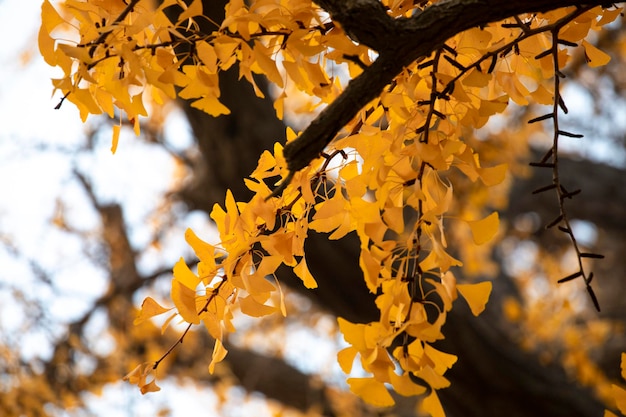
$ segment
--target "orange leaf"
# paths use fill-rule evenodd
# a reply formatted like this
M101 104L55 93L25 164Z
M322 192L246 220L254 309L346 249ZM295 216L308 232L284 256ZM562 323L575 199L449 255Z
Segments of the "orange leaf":
M622 414L626 415L626 390L614 384L612 384L612 389L613 397L618 408Z
M197 16L202 15L202 0L193 0L191 4L179 15L177 25L181 24L181 23L190 18Z
M499 217L496 211L485 218L481 220L468 222L472 233L474 242L478 245L482 245L492 239L496 234L498 230L499 226Z
M398 394L409 397L423 394L426 390L426 388L413 382L410 378L408 372L401 375L397 375L394 371L390 371L390 377L391 383L394 389Z
M365 402L378 407L388 407L393 406L395 402L387 390L384 384L372 378L348 378L347 381L352 392L362 398Z
M216 117L223 114L225 115L230 114L230 110L225 106L216 98L211 96L207 96L193 102L191 106L207 113L212 116Z
M256 42L253 49L254 59L255 57L254 64L258 65L262 72L266 75L268 79L279 87L283 88L283 79L278 70L275 61L270 58L271 52L268 48L265 48L260 42Z
M309 270L304 257L300 261L297 266L293 268L294 273L302 280L306 288L311 289L317 288L317 283L312 275Z
M146 384L140 387L141 394L145 394L149 392L156 392L160 391L161 388L156 384L156 379L153 379L153 380Z
M146 297L142 304L138 317L134 320L133 324L137 325L146 321L153 317L164 313L172 309L170 308L165 308L158 304L155 300L150 297Z
M350 346L343 349L337 353L337 359L340 366L343 372L347 374L351 372L356 355L358 352L354 347Z
M112 143L111 150L111 154L115 154L118 144L121 127L118 125L113 125Z
M274 313L277 309L274 307L259 303L251 295L240 299L240 304L241 312L249 316L255 317L259 317L267 315Z
M195 324L199 324L200 320L196 308L196 295L195 291L190 289L179 281L173 278L172 282L171 297L179 313L186 322Z
M154 362L146 362L139 365L135 368L122 379L125 381L127 381L132 384L137 385L140 389L142 394L146 394L148 392L155 392L161 390L156 384L156 378L153 378L150 382L146 382L149 376L154 373Z
M473 284L457 284L457 290L465 299L474 315L477 316L484 310L492 289L492 283L489 281Z
M226 356L228 352L219 339L216 339L212 355L212 359L209 367L209 371L212 375L214 373L215 365L223 360Z
M483 183L487 186L494 186L500 184L505 178L508 168L508 164L501 164L493 167L481 168L478 170L480 177Z
M435 391L433 391L429 396L424 399L420 405L419 410L433 417L445 417L444 411L440 401Z
M174 267L173 270L174 279L181 283L190 290L195 292L196 288L200 282L200 278L192 272L186 264L183 258L181 257Z
M582 46L584 47L586 60L590 67L597 67L606 65L612 58L607 54L585 40L582 40Z
M207 268L207 272L216 269L215 256L215 249L213 245L209 244L201 239L189 228L185 232L185 239L187 242L193 249L197 257L204 263Z

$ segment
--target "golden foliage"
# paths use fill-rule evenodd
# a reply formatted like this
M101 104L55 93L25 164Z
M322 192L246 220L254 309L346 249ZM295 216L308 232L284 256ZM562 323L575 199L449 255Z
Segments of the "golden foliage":
M216 204L210 215L219 229L219 242L208 244L190 230L184 235L200 261L195 273L182 258L175 266L170 296L180 317L191 325L203 324L215 341L209 372L228 354L222 342L226 334L235 330L231 321L235 311L258 318L285 309L275 275L281 265L290 266L308 289L318 286L306 263L304 244L310 230L327 234L334 240L355 232L361 243L360 265L367 287L376 297L380 320L359 325L339 318L339 328L349 346L338 354L339 365L349 373L357 356L367 377L347 379L351 390L373 405L392 406L388 385L401 395L419 395L429 391L420 409L437 417L444 413L436 391L450 385L444 374L458 359L431 346L445 336L441 329L459 293L476 316L483 311L491 291L491 282L457 284L451 270L463 263L449 250L447 229L457 218L483 220L467 221L475 245L488 244L499 231L498 215L484 198L469 209L454 207L455 192L449 172L459 171L472 183L480 179L484 187L498 186L506 177L507 165L483 166L478 153L466 139L469 131L483 127L492 116L504 112L509 102L553 104L558 93L558 72L571 58L570 44L580 43L590 66L605 65L611 58L584 38L617 17L617 10L597 8L573 11L564 8L544 14L527 15L459 33L422 63L409 65L380 96L363 108L321 157L299 172L288 172L280 143L262 155L246 186L256 194L249 202L237 202L229 191L223 207ZM275 106L279 118L283 116L283 99L294 89L312 97L304 112L334 101L344 89L346 74L354 78L373 62L373 54L364 46L356 44L310 0L284 0L230 1L224 21L210 33L201 32L202 1L168 0L153 9L136 0L125 5L118 2L64 1L61 14L44 0L38 46L47 63L61 68L63 76L52 81L55 89L77 106L84 121L91 114L123 112L139 133L139 117L148 115L143 103L149 94L157 102L176 97L191 100L191 105L215 117L230 112L220 101L219 74L237 63L240 77L252 84L258 97L263 95L252 75L263 74L282 91ZM152 375L159 362L142 364L124 378L140 387L142 393L159 390ZM143 304L137 323L168 311L149 298ZM411 16L406 2L387 2L392 16ZM268 184L286 183L282 195L272 197ZM176 4L184 10L172 21L165 9ZM55 37L60 31L71 33L76 42L62 41ZM624 412L624 394L616 388L618 407ZM119 126L114 131L112 151L116 149ZM183 52L176 48L184 44L194 45ZM298 135L288 130L289 141ZM554 36L566 41L563 47Z

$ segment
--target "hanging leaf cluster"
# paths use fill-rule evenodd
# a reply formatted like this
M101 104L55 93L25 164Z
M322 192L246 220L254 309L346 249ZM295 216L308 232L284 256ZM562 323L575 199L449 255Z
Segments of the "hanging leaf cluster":
M375 296L380 319L370 323L352 323L339 317L339 327L348 346L337 354L340 367L349 374L356 359L367 376L347 379L351 390L373 405L390 406L394 402L387 388L405 396L425 395L421 408L437 417L444 414L436 391L450 385L444 374L458 359L432 346L445 337L442 328L460 293L474 315L482 313L491 291L491 282L457 283L453 269L463 265L448 243L449 228L460 228L477 245L487 245L499 232L499 217L485 201L473 207L455 207L454 172L472 182L491 188L506 180L507 165L486 165L467 139L512 102L522 106L534 103L553 106L553 112L532 121L555 121L555 138L576 136L558 129L558 112L564 108L558 82L568 61L582 49L590 66L606 65L610 57L585 39L620 15L620 8L572 7L539 14L522 15L457 34L430 55L405 67L379 95L358 110L319 157L298 171L291 170L280 143L261 155L256 170L244 181L255 196L248 202L237 202L229 191L224 206L214 205L211 215L219 231L219 242L207 243L189 229L184 236L200 261L192 270L183 258L174 266L171 293L176 315L190 325L203 325L216 341L209 371L227 355L223 338L235 330L232 320L236 311L256 318L274 313L287 314L276 270L283 265L290 267L308 289L318 286L308 267L304 244L311 231L328 234L328 239L339 239L353 232L360 241L359 263L366 288ZM262 74L279 89L274 105L279 118L284 117L284 102L295 90L311 98L301 110L311 113L333 102L346 88L347 80L357 77L377 60L375 52L351 38L330 16L309 0L230 0L224 20L206 32L201 1L166 0L156 7L149 1L63 1L58 11L46 0L43 4L39 46L47 63L60 68L64 76L53 80L54 88L79 108L83 120L91 113L127 118L139 132L139 117L147 115L144 103L149 97L157 103L179 97L215 117L230 112L220 101L219 74L237 64L240 77L252 84L259 98L264 94L255 83L254 74ZM149 375L161 361L141 365L127 377L145 392L159 389ZM422 10L413 1L383 1L390 17L409 18ZM146 320L168 310L147 298L138 320ZM561 201L570 197L556 179L546 190L557 190ZM571 234L565 210L561 210L557 223ZM300 134L287 128L287 145L298 142ZM547 160L557 153L557 148L538 165L553 168L558 164ZM588 289L591 276L582 270L570 279L584 276Z

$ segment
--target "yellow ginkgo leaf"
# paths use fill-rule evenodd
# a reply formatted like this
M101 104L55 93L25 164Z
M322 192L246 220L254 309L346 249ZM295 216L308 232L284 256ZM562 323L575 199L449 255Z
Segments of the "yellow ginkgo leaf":
M164 313L172 309L170 308L164 308L153 299L150 297L146 297L142 304L138 317L134 320L133 324L137 325L153 317Z
M458 359L456 355L451 354L443 352L434 348L431 345L427 344L424 347L424 353L433 361L434 365L434 370L440 374L443 374L446 370L451 368Z
M391 371L390 374L390 379L395 392L401 395L409 397L422 394L426 391L426 387L415 383L411 380L407 372L401 375L396 374L395 372Z
M626 390L614 384L613 383L612 388L613 398L618 408L622 414L626 415Z
M145 362L139 365L138 365L131 371L126 375L123 378L124 381L128 381L129 383L141 386L141 385L145 385L147 376L153 371L154 362Z
M477 316L484 310L492 289L492 283L489 281L473 284L457 284L457 290L466 300L473 314Z
M164 321L161 327L161 334L164 334L169 325L174 318L175 317L178 315L176 312L174 312Z
M155 392L160 390L156 383L155 370L154 362L144 362L135 368L122 379L125 381L127 381L132 384L137 385L140 389L142 394L146 394L148 392ZM150 375L153 375L154 377L150 382L146 382Z
M199 324L200 320L196 308L196 295L195 291L190 289L179 281L175 279L172 279L171 297L179 313L186 322L195 324Z
M202 15L202 0L195 0L179 15L177 25L181 23L190 18L197 16Z
M230 110L225 106L216 98L211 96L207 96L193 102L191 106L207 113L212 116L216 117L220 115L225 115L230 114Z
M148 383L140 387L141 394L145 394L149 392L156 392L160 391L161 388L156 384L156 379L153 379Z
M248 296L240 299L239 300L241 312L249 316L254 317L260 317L268 315L273 313L278 310L274 307L262 304L255 300L253 296Z
M200 282L200 278L190 270L182 257L181 257L174 267L173 270L174 279L176 280L189 289L195 292L196 288Z
M585 50L585 56L587 63L590 67L597 67L606 65L612 58L607 54L585 40L583 40L582 45Z
M347 381L352 392L362 398L365 402L378 407L388 407L393 406L395 402L387 390L384 384L372 378L348 378Z
M491 240L495 236L498 231L499 225L499 217L496 211L485 218L481 220L475 221L468 221L469 226L470 226L474 242L478 245L481 245Z
M423 412L428 415L432 417L445 417L444 411L440 401L435 390L430 395L423 400L419 408Z
M481 179L486 186L494 186L500 184L505 178L508 168L508 164L502 164L492 167L484 168L480 168L478 171Z
M302 280L306 288L310 289L317 288L317 283L316 281L310 272L306 263L305 257L302 257L301 261L299 262L297 266L293 268L294 273Z
M255 66L258 65L259 69L267 76L269 80L281 88L283 87L283 79L280 73L277 68L274 60L269 57L273 54L269 49L264 47L260 42L254 44L253 53L255 58L255 62L253 64L253 70L255 70Z
M112 130L113 130L112 137L111 154L115 154L118 144L121 127L120 125L113 125Z
M42 4L41 9L42 26L49 32L61 24L66 22L51 4L49 0L45 0Z
M187 243L191 246L194 251L196 255L203 263L205 267L207 272L212 272L216 269L215 256L215 247L199 238L192 230L188 228L185 232L185 239Z
M343 372L347 374L351 372L354 362L355 357L358 352L354 347L350 346L343 349L337 353L337 359L340 366Z
M626 353L622 353L621 356L621 375L624 380L626 380Z
M214 373L215 365L223 360L226 356L228 352L219 339L216 339L212 355L212 359L209 365L209 371L212 375Z

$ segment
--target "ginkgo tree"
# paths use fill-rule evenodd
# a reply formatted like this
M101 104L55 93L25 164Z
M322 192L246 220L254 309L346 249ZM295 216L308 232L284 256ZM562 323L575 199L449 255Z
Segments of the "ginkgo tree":
M500 186L507 178L508 166L483 156L475 133L514 102L518 106L543 105L548 109L527 121L551 132L552 146L530 166L551 173L551 180L533 193L553 193L559 205L546 226L567 237L576 255L575 270L557 282L580 281L596 309L601 309L592 285L591 261L603 255L583 249L576 238L567 206L579 192L563 186L559 160L560 143L583 136L563 128L562 117L569 111L561 92L565 69L576 54L583 53L590 68L606 66L611 57L589 41L622 15L622 8L604 1L488 1L268 0L227 2L223 21L214 21L204 14L202 0L64 1L54 6L47 0L43 2L39 46L46 63L60 68L62 75L52 81L61 98L57 108L67 100L78 107L83 122L90 115L106 114L113 120L111 151L116 153L121 127L128 122L138 135L148 108L178 98L216 118L231 111L221 100L220 76L234 67L259 98L269 94L257 81L262 74L273 87L275 113L281 120L296 96L302 103L297 112L315 116L300 132L287 127L286 141L259 155L257 168L244 180L253 197L240 202L228 191L223 205L214 205L211 214L219 232L219 240L209 242L189 228L184 237L198 259L195 269L183 258L174 265L171 286L172 310L147 297L135 322L140 324L164 313L189 324L178 340L181 344L192 326L204 326L215 341L209 367L211 374L228 353L224 343L229 333L235 332L234 314L256 317L287 313L277 270L287 265L309 290L318 286L305 250L306 239L314 232L327 234L330 241L356 234L360 249L358 263L363 276L362 284L374 297L379 319L361 324L338 317L338 326L348 346L336 354L341 369L349 375L358 362L360 376L346 379L351 391L373 406L393 406L392 391L403 396L423 396L419 409L434 416L445 415L437 392L451 385L445 374L460 359L435 345L446 337L444 325L460 297L476 317L484 310L492 289L491 281L456 280L465 265L481 263L501 225L490 192L460 205L457 188L467 185L483 189ZM125 377L144 393L159 390L156 378L160 364L174 347L157 360L140 364ZM460 257L457 245L469 243L482 247ZM619 410L625 412L621 388L615 387Z

